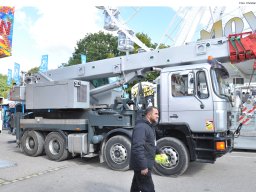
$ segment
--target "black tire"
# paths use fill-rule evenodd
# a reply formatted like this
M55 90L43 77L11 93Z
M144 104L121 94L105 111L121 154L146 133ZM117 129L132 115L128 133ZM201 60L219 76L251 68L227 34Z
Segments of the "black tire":
M45 152L48 158L55 161L62 161L68 158L69 157L69 153L65 146L66 146L65 139L57 132L51 132L46 136L45 143Z
M170 163L166 164L159 164L155 163L154 168L153 168L156 173L160 175L169 176L177 176L181 175L187 170L189 163L189 156L187 148L184 144L184 143L179 140L175 138L170 137L166 137L161 139L157 141L157 145L168 157Z
M35 131L25 131L21 139L21 144L22 150L26 155L35 157L41 155L42 155L44 148L44 137L42 133Z
M125 171L129 169L130 156L131 152L131 142L127 137L123 136L115 136L111 138L107 141L107 142L104 149L104 154L105 160L107 164L111 169L121 171Z

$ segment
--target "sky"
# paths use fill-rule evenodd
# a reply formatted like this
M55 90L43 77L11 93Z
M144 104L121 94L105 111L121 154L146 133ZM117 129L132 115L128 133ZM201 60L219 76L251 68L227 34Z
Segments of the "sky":
M8 69L14 69L14 62L19 63L21 67L21 71L27 71L32 68L40 66L42 55L48 55L48 69L55 69L63 63L67 63L73 52L77 42L84 37L88 33L94 33L103 30L104 20L103 11L95 7L97 5L105 5L106 1L95 0L93 4L83 1L73 0L71 1L45 0L39 3L34 1L24 0L10 0L0 4L0 5L11 6L15 7L13 34L12 52L12 56L0 59L0 74L7 74ZM175 15L182 16L176 11L180 11L179 6L184 6L181 1L171 4L164 0L143 2L139 0L135 1L131 0L129 1L125 0L121 2L114 0L110 0L106 6L117 7L120 12L120 23L131 29L136 33L138 32L147 34L154 43L159 43L164 34L167 30ZM187 6L192 6L197 7L203 5L207 6L207 0L200 4L200 1L194 0L192 4L185 4ZM172 38L165 38L164 43L171 45L173 42ZM222 1L216 0L215 4ZM179 18L174 21L179 22ZM205 21L201 21L206 23L210 20Z

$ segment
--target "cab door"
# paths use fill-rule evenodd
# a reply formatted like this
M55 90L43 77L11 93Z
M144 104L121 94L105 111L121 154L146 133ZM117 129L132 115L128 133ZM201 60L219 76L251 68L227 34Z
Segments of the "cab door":
M206 69L198 69L193 71L189 70L170 72L169 75L169 123L174 124L184 124L188 126L194 132L214 131L213 122L213 102L212 97L209 90L209 80L210 76L207 76L207 72Z

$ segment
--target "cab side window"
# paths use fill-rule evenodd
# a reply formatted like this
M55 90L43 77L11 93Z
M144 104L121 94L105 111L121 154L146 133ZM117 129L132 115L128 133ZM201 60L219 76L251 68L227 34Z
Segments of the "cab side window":
M200 99L205 99L209 97L209 92L207 82L206 75L204 71L198 71L197 74L197 94Z
M172 96L175 97L180 97L189 96L193 95L193 91L189 90L188 81L188 74L172 74L171 77L171 86Z

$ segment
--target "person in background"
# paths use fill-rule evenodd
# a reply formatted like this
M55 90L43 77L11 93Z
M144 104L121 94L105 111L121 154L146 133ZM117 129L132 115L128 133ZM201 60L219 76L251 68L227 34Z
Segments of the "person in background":
M11 113L10 124L10 133L14 135L15 123L15 118L14 113Z
M5 116L4 123L5 124L4 127L8 129L10 129L10 113L11 112L7 111Z
M154 163L155 155L162 152L157 148L156 143L156 135L154 126L158 121L159 116L158 109L152 106L151 106L146 109L145 114L145 119L139 120L136 123L136 125L133 131L132 139L131 152L130 168L134 171L134 175L132 181L130 192L153 192L155 191L151 173Z

